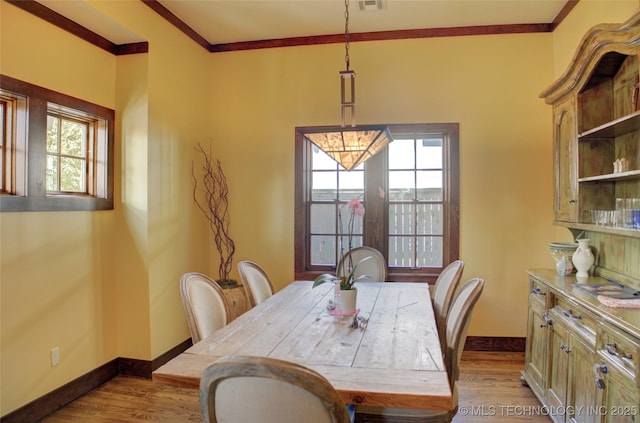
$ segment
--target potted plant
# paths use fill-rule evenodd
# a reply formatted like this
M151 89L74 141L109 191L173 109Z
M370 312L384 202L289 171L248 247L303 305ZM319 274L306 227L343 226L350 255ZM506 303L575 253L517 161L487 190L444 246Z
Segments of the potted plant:
M336 286L335 296L336 294L335 302L338 309L338 314L346 315L350 315L354 314L356 310L357 290L354 285L357 281L368 278L368 275L361 275L357 277L354 275L359 264L371 258L370 256L364 258L354 265L348 275L337 276L328 273L322 274L314 279L313 288L314 288L324 283L334 283Z
M194 182L193 197L196 204L206 217L213 235L219 258L218 276L217 283L226 288L236 286L238 282L230 278L235 249L235 245L229 231L230 219L228 208L228 186L219 158L213 163L211 153L204 150L199 142L196 149L202 154L204 161L202 166L201 185L203 199L198 199L197 192L199 186L194 167L192 162L192 174Z

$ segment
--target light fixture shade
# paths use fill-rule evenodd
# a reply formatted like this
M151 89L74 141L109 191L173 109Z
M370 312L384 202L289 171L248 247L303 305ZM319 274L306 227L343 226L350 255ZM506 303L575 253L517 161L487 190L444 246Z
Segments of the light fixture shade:
M392 139L390 132L387 126L375 125L361 125L355 126L318 127L299 129L300 134L326 153L335 160L347 170L351 170L377 153L390 143Z

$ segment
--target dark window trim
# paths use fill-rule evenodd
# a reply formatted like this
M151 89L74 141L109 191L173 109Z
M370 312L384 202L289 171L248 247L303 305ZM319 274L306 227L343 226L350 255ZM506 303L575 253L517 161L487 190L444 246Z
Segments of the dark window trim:
M27 96L28 106L27 175L27 194L23 196L0 194L0 212L43 211L75 211L112 210L114 206L113 197L114 175L114 126L115 114L114 110L54 91L0 74L0 89ZM107 189L106 198L77 195L46 195L45 187L46 149L46 131L47 107L49 102L81 111L107 120Z
M448 225L444 226L443 266L459 258L460 182L459 151L459 123L426 124L398 124L388 125L392 133L405 134L432 132L440 132L449 134L445 139L447 146L444 159L446 186L444 201ZM315 278L318 274L335 271L335 268L315 266L313 270L306 267L309 262L309 244L307 225L309 212L305 197L311 164L309 151L310 143L305 141L296 128L295 133L295 187L294 206L295 216L294 239L294 254L295 278L299 280L309 280ZM388 188L382 180L375 180L365 186L367 210L367 215L371 218L365 221L364 232L364 244L379 249L386 258L388 249L386 233L388 232L388 212L384 201L378 201L377 186L381 187L387 192ZM434 283L442 268L431 268L414 270L401 268L389 268L387 281L425 282ZM382 177L383 173L380 169L386 169L386 149L367 161L366 170Z

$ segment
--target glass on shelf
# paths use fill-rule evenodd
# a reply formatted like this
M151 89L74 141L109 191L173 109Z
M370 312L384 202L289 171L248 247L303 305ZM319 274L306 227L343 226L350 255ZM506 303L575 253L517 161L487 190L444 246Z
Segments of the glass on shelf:
M600 226L617 227L627 229L640 229L640 198L615 198L615 210L591 210L591 220L593 224Z

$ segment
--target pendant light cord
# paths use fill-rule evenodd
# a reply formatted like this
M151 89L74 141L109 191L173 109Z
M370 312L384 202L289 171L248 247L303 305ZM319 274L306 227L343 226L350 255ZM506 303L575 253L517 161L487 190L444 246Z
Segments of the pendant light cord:
M349 0L345 0L345 57L346 69L348 72L350 63L349 50L349 27L348 29L349 21Z

